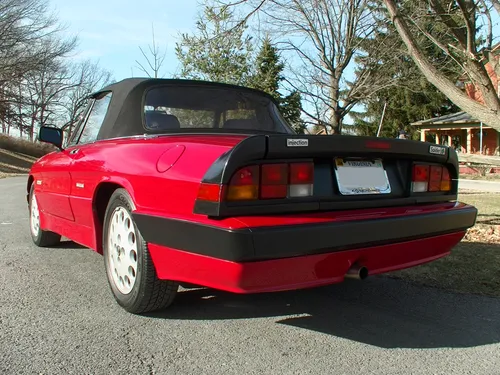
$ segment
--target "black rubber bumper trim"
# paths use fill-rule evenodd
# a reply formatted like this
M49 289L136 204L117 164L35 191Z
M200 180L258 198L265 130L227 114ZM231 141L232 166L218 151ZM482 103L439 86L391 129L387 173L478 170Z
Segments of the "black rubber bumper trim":
M383 219L357 220L340 222L286 226L262 227L231 230L191 222L133 213L137 225L146 242L225 260L240 262L276 259L325 253L393 243L462 231L474 226L478 210L474 207L468 206L464 208L425 214Z

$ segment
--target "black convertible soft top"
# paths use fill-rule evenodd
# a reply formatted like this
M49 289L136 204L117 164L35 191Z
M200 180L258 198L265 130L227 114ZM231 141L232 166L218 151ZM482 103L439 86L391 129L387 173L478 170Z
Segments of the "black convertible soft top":
M229 84L197 80L175 79L135 78L128 78L109 85L92 94L90 98L99 98L108 93L112 93L111 100L100 130L97 139L105 139L154 133L144 127L144 109L146 104L146 94L152 89L164 87L169 87L173 95L169 95L168 101L175 104L191 100L191 103L196 103L195 95L200 95L200 98L206 99L211 93L209 89L222 89L227 91L232 98L241 95L251 96L253 101L263 103L267 110L272 122L278 123L279 133L293 134L293 131L280 115L277 104L273 97L264 92L246 87ZM206 128L192 129L184 128L178 130L168 131L168 133L177 132L221 131L223 129L212 129ZM181 91L190 88L189 95L182 95ZM179 89L179 96L176 93L175 89Z

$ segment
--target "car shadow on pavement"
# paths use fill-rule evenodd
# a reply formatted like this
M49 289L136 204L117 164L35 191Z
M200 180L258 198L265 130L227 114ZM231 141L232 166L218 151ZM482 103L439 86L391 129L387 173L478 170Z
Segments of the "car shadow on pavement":
M51 247L55 248L72 249L85 249L86 247L75 242L70 240L63 240L58 244Z
M500 342L500 299L478 296L451 293L384 277L373 277L362 282L350 281L331 286L297 291L247 295L239 295L201 288L181 291L173 305L166 310L150 314L149 317L177 320L222 320L276 317L276 323L314 331L383 348L454 348L472 347Z

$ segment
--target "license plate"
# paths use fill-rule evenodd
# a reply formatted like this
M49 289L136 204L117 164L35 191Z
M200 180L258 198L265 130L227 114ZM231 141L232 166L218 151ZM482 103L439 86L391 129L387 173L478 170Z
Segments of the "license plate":
M339 191L343 195L356 195L379 194L387 194L391 193L391 189L387 174L383 166L382 160L378 159L374 160L347 160L340 158L335 158L335 172L337 179Z

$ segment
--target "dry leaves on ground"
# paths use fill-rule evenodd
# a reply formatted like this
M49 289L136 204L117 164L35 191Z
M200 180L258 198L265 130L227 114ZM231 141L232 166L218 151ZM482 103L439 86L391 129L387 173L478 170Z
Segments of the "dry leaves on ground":
M500 244L500 225L483 225L479 224L469 229L463 241L471 242L492 243Z

